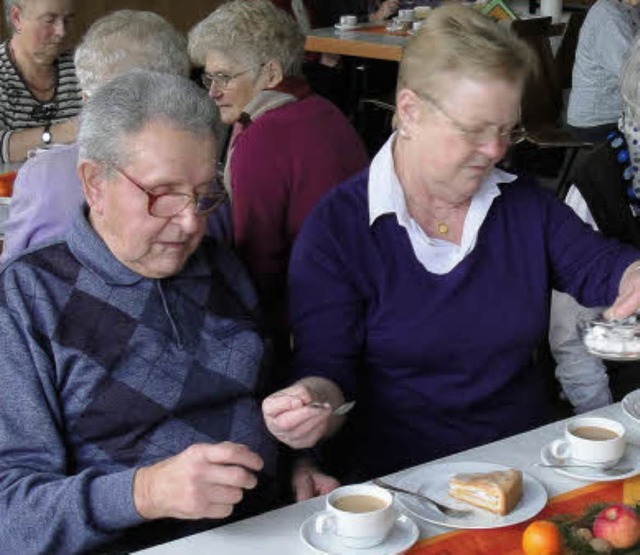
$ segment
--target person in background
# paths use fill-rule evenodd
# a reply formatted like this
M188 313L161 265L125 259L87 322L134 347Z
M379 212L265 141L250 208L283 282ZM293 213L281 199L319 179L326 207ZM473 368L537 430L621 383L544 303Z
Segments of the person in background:
M81 106L81 97L74 69L72 52L64 52L65 38L74 14L72 0L4 0L6 22L12 34L11 38L0 45L0 163L23 161L33 149L55 143L71 143L76 139L76 116Z
M619 86L621 70L631 44L639 29L640 21L640 0L598 0L590 8L580 31L572 75L572 86L568 103L567 120L576 138L591 142L603 141L609 132L616 129L616 123L621 112L621 100Z
M524 137L519 122L522 93L534 53L507 28L465 6L438 7L406 45L400 67L396 98L397 130L365 171L332 190L308 217L296 241L291 258L289 280L294 347L293 372L298 382L264 399L263 412L269 430L293 449L309 448L333 434L332 442L320 446L328 472L347 482L383 475L536 427L550 420L552 400L547 390L548 377L536 364L536 349L546 338L552 287L571 293L588 305L612 305L609 316L626 316L640 305L640 251L594 233L550 191L495 167L511 144ZM345 399L357 401L348 417L331 414ZM308 406L311 401L325 403L324 407Z
M282 10L265 0L236 0L223 4L189 32L189 51L193 62L204 67L203 82L212 100L219 108L223 123L233 126L225 167L225 183L230 194L234 245L257 286L275 343L282 374L286 372L290 341L286 310L286 274L292 244L306 216L321 197L337 184L367 165L367 156L360 138L342 113L327 100L312 93L301 73L305 39L300 27ZM279 382L284 376L273 378Z
M586 155L575 172L564 200L582 220L605 235L640 248L640 145L640 38L636 38L632 45L621 75L620 86L623 107L617 130L610 132L607 138ZM640 387L640 363L604 361L589 354L580 339L577 326L579 319L592 319L602 312L602 308L588 308L580 305L567 294L554 292L549 335L551 350L557 364L556 373L564 394L577 413L589 411L622 399L628 393Z
M90 28L75 51L75 64L79 82L85 98L89 98L99 87L116 76L132 69L145 69L188 77L190 66L185 38L161 16L147 11L119 10L100 18ZM68 145L56 145L49 149L40 150L21 167L16 178L9 218L5 226L4 246L0 261L5 261L33 245L63 237L84 199L80 179L76 171L78 147L75 143Z
M219 115L202 88L185 78L144 71L123 74L96 90L82 109L78 136L79 170L87 203L64 239L15 258L0 271L0 375L4 392L0 399L0 463L0 552L60 554L126 552L158 543L273 507L276 448L264 426L257 398L266 349L256 318L257 297L246 272L229 248L204 238L207 216L226 195L217 179L215 154L219 139Z

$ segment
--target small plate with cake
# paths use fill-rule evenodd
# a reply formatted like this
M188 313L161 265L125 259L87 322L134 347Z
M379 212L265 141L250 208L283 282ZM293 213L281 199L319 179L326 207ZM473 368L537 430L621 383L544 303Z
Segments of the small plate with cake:
M404 476L396 482L397 486L425 495L456 509L470 510L471 514L464 517L445 516L430 504L406 495L398 494L397 498L406 509L417 517L432 523L451 528L470 529L484 529L504 527L525 521L533 517L547 504L547 491L536 479L525 473L499 464L476 462L453 462L442 464L435 464L420 468Z

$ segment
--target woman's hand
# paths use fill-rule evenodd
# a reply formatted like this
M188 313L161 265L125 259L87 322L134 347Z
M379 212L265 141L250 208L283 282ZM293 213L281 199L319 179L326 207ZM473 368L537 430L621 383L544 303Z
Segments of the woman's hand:
M262 407L266 425L270 432L280 441L295 449L312 447L322 438L338 429L345 418L332 415L332 411L344 402L344 397L337 385L333 382L324 378L312 377L301 380L292 386L279 391L266 398L263 402Z
M618 296L613 304L604 314L605 318L610 319L624 319L640 309L640 261L629 266L623 275L620 282Z

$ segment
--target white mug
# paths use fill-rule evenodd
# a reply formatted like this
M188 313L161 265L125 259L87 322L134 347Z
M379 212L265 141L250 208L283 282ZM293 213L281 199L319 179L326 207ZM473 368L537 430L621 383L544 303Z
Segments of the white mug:
M357 16L353 15L342 15L340 18L340 25L345 26L353 26L357 24Z
M338 488L329 494L326 499L326 510L317 516L315 522L315 529L318 534L332 534L346 547L363 549L375 546L383 542L393 527L396 515L393 506L393 498L391 493L377 486L364 484L345 486Z
M554 441L550 447L551 453L557 458L562 459L569 458L589 464L607 466L616 464L623 457L626 447L625 428L618 421L599 417L580 417L572 420L566 426L564 438Z

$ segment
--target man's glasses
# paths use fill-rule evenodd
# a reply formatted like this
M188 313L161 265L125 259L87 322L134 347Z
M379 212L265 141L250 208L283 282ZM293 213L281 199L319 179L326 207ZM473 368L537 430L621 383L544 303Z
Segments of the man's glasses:
M198 216L203 216L212 212L222 204L226 197L226 192L217 178L206 193L198 193L194 195L185 193L167 193L155 194L150 192L120 168L112 166L119 174L136 187L147 195L148 199L148 204L147 208L148 212L151 216L162 218L170 218L182 212L189 204L193 203L195 208L195 214Z
M418 96L430 104L446 117L457 131L471 144L478 146L482 146L492 141L497 137L501 142L506 142L510 144L516 144L524 140L526 136L526 130L521 124L507 129L502 129L496 125L491 125L481 128L472 128L463 124L449 114L439 102L429 95L425 93L414 91Z
M211 74L204 72L201 77L201 81L208 91L214 84L217 90L221 90L226 89L232 80L248 72L249 69L234 74L227 74L223 72L216 72Z

